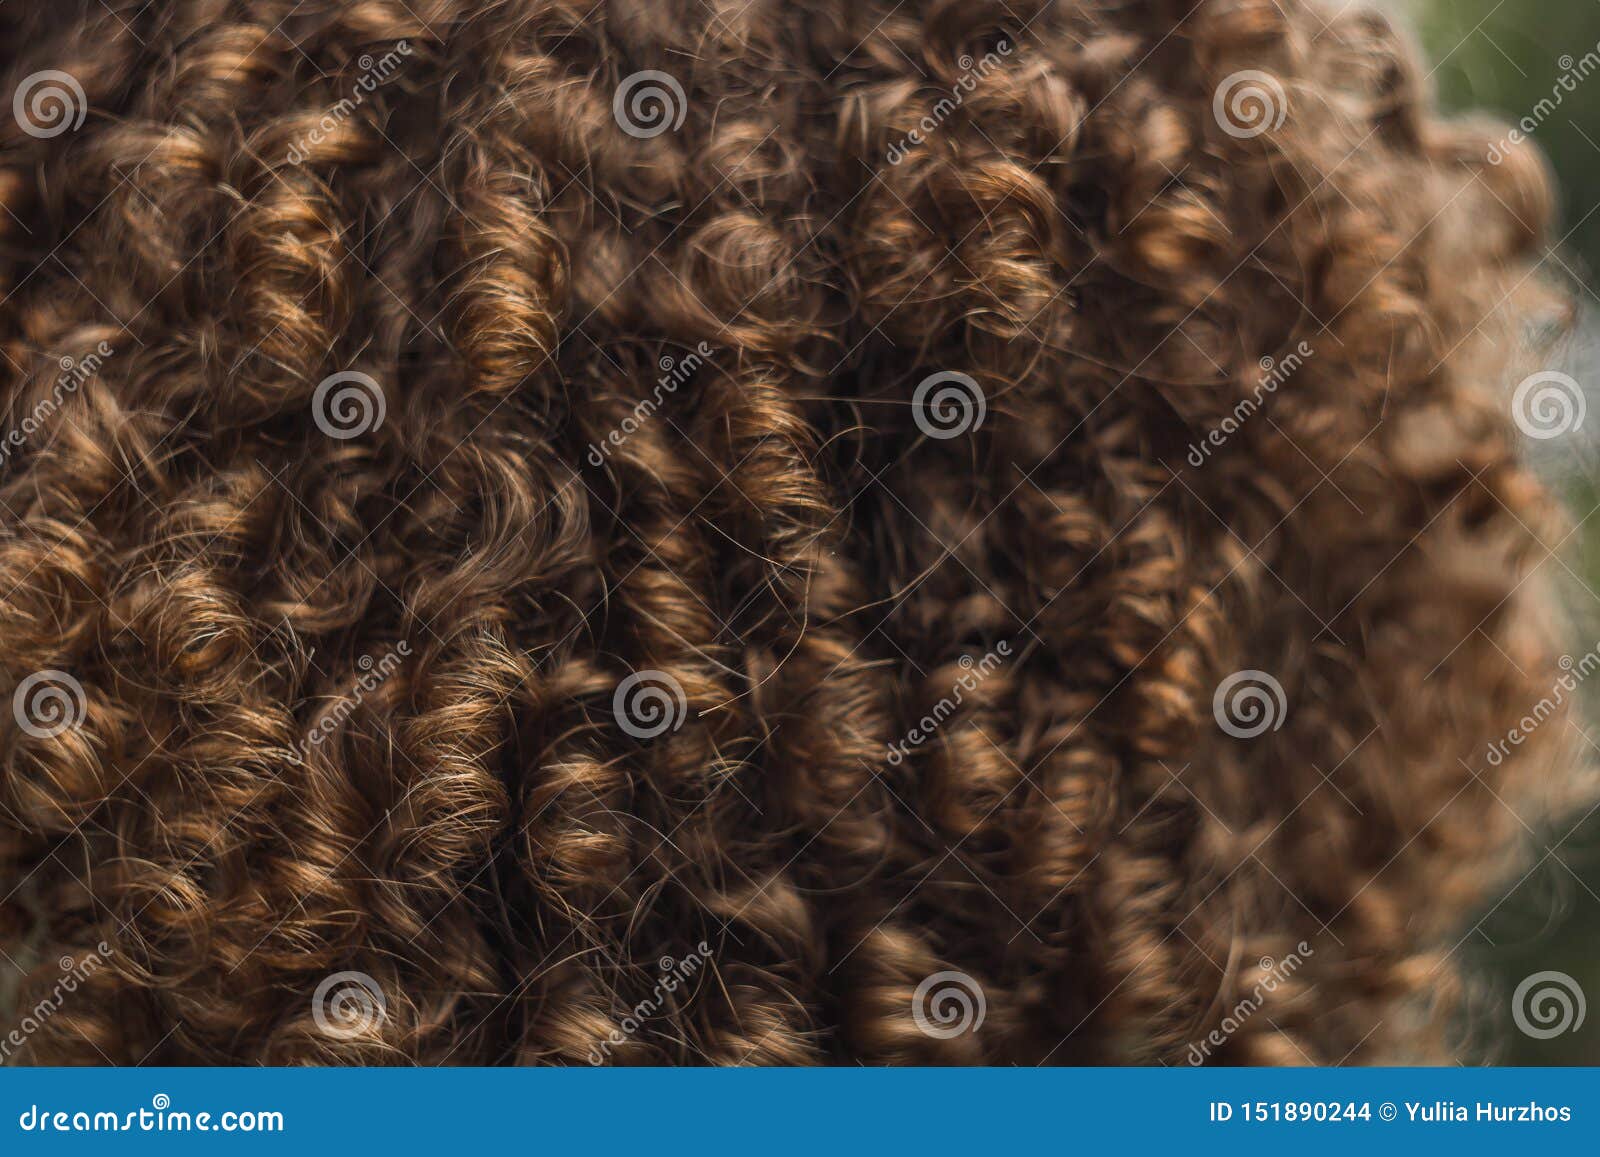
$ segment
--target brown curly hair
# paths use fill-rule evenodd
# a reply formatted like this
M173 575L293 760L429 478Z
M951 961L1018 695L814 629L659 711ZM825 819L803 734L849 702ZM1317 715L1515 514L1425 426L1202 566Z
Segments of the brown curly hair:
M0 125L0 368L7 435L0 491L0 819L0 1005L32 1020L9 1059L53 1063L1185 1063L1441 1059L1472 1011L1453 936L1513 862L1520 822L1563 797L1561 726L1492 746L1551 684L1554 616L1536 570L1561 540L1559 512L1519 462L1506 385L1527 369L1528 334L1564 325L1566 300L1535 274L1553 207L1543 162L1526 146L1491 163L1493 129L1439 119L1411 49L1379 15L1295 0L68 0L0 8L0 58L15 114Z

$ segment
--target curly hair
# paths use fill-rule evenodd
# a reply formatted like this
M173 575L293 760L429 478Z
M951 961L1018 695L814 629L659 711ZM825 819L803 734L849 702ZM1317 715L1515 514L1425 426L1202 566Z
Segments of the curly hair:
M0 8L0 58L15 114L0 125L0 400L0 693L0 1005L29 1020L7 1055L30 1063L1326 1063L1454 1057L1475 1004L1453 937L1520 856L1521 821L1571 802L1560 721L1494 746L1551 685L1559 624L1539 571L1563 536L1560 510L1521 463L1507 389L1569 309L1539 272L1553 207L1545 164L1527 144L1490 160L1494 128L1439 118L1412 48L1378 14L1289 0L64 0Z

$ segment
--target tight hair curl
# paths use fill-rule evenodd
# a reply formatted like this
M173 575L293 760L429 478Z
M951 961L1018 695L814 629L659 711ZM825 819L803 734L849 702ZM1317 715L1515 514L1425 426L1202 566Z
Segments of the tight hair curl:
M1509 392L1529 369L1527 338L1565 325L1566 296L1537 276L1553 205L1543 162L1525 145L1490 163L1494 128L1439 119L1412 49L1373 12L1282 0L61 0L0 7L0 58L13 115L0 123L0 677L0 1005L26 1021L5 1052L23 1063L1316 1063L1453 1058L1475 1017L1455 935L1514 863L1521 820L1566 804L1562 721L1494 746L1551 687L1557 626L1538 570L1562 537L1560 512L1520 463Z

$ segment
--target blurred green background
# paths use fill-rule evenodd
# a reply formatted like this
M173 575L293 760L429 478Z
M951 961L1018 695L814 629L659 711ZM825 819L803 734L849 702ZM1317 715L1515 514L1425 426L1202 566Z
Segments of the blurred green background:
M1600 502L1600 310L1595 271L1600 269L1600 72L1580 63L1588 52L1600 53L1600 0L1388 0L1388 5L1420 38L1439 98L1449 110L1488 109L1512 123L1532 114L1540 101L1550 97L1564 74L1576 86L1531 134L1555 167L1562 187L1563 216L1556 235L1563 240L1546 269L1569 282L1581 302L1582 320L1561 368L1578 379L1588 395L1588 421L1559 445L1542 443L1534 460L1566 497L1580 530L1569 540L1568 571L1553 561L1546 565L1568 595L1574 636L1569 652L1575 659L1592 648L1600 633L1600 513L1585 518ZM1503 1046L1496 1056L1507 1063L1544 1065L1600 1064L1600 816L1599 812L1574 830L1571 823L1537 833L1534 871L1484 915L1461 948L1495 981L1495 1005L1483 1033ZM1590 1007L1580 1028L1546 1039L1532 1038L1514 1027L1509 1012L1515 987L1531 974L1554 970L1577 980ZM1591 686L1582 727L1599 743L1600 691ZM1600 763L1600 747L1587 748Z

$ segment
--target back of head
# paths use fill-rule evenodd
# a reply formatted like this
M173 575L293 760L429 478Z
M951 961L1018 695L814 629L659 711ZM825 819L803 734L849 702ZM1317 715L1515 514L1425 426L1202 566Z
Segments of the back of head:
M1560 805L1567 755L1560 719L1504 737L1559 673L1542 568L1564 535L1551 500L1518 461L1509 387L1539 366L1527 337L1563 326L1566 303L1540 276L1552 199L1539 157L1433 112L1414 50L1373 13L1293 0L834 0L161 1L124 19L85 1L0 10L15 117L0 126L0 390L11 435L0 471L0 661L16 711L0 714L0 940L31 972L15 1007L32 1007L73 957L77 991L18 1054L28 1062L1281 1063L1444 1059L1463 1007L1458 925L1512 865L1522 816Z

